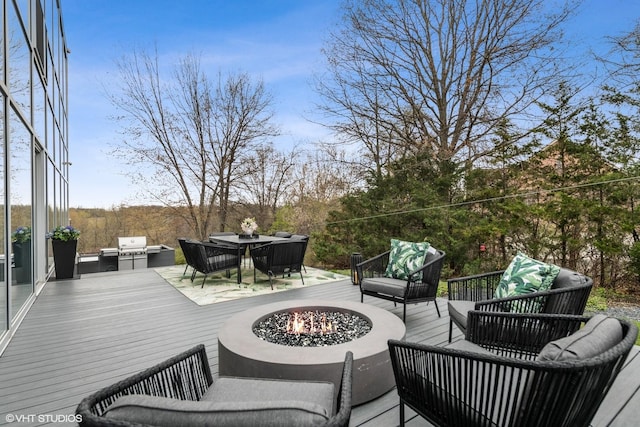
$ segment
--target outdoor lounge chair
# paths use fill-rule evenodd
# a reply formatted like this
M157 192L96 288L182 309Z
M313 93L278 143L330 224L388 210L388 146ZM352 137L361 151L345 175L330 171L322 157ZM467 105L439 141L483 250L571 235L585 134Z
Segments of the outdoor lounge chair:
M394 302L394 307L398 303L403 304L403 321L406 321L406 305L433 301L439 318L440 312L437 304L436 297L445 255L444 251L430 247L423 261L419 267L407 273L407 278L402 279L391 277L387 274L387 268L390 261L391 250L357 264L357 280L361 293L361 302L364 302L364 295L380 298Z
M295 381L251 378L221 377L213 381L204 345L201 344L185 352L95 393L82 400L75 411L82 419L79 423L81 427L118 426L165 426L169 427L190 426L280 426L284 425L301 426L348 426L351 412L351 400L353 357L352 352L346 352L340 385L327 382Z
M593 283L592 279L575 271L560 267L560 271L553 281L549 290L534 292L523 295L500 298L495 298L495 293L504 271L497 271L471 276L448 279L448 307L450 319L449 332L449 342L452 342L452 329L454 324L464 333L466 332L467 314L470 310L508 312L516 309L520 312L533 312L582 315L584 311Z
M308 248L308 244L310 236L309 235L301 234L293 234L289 237L294 240L296 239L305 241ZM303 262L302 266L302 270L303 269L306 274L307 272L306 268Z
M289 240L276 241L263 245L251 248L250 251L254 267L254 283L256 279L256 269L268 275L271 287L273 290L273 277L277 275L283 274L299 273L304 286L304 279L302 273L302 268L307 245L307 241L300 239L287 239Z
M306 241L308 245L309 237L309 235L301 234L294 234L284 231L277 231L272 235L275 237L286 238L290 238L294 240L297 239ZM303 263L302 267L306 274L306 268Z
M191 256L191 252L192 251L188 250L188 246L186 243L187 239L185 238L178 238L179 245L182 250L185 260L186 266L185 264L185 269L183 273L183 277L186 273L188 268L192 267L193 269L191 277L191 281L193 281L193 278L196 272L195 268L193 268L194 264L194 263Z
M469 315L467 340L459 340L447 347L443 347L390 340L389 347L400 403L400 426L404 425L405 405L436 426L465 427L471 426L566 427L585 427L589 425L610 388L635 342L638 332L636 324L602 315L588 317L568 315L484 312L472 311ZM583 328L578 330L582 322L587 322Z
M194 279L196 271L204 274L203 282L201 287L203 288L208 274L219 271L226 271L227 277L230 277L230 271L235 268L240 275L240 262L237 248L230 246L190 240L185 241L186 248L193 263L194 273L191 278L192 283Z

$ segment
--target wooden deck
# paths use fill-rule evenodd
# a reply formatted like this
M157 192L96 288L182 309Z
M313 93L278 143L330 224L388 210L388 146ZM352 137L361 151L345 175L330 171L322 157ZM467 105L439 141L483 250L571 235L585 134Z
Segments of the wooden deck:
M15 425L75 425L59 421L74 414L75 408L81 399L94 391L178 353L198 343L205 343L213 373L217 375L217 333L224 321L236 312L261 304L289 299L330 299L359 301L359 290L346 281L310 287L199 307L166 283L153 269L124 272L85 274L81 279L48 283L0 359L0 425L9 425L12 416L19 420ZM634 426L640 423L640 359L637 346L594 420L593 426ZM448 332L448 317L446 299L438 303L443 318L438 318L433 304L407 307L407 340L446 345ZM351 426L398 426L398 397L393 390L374 401L353 408ZM366 303L382 307L402 316L402 307L394 308L391 302L365 297ZM427 422L407 411L408 426L429 426Z

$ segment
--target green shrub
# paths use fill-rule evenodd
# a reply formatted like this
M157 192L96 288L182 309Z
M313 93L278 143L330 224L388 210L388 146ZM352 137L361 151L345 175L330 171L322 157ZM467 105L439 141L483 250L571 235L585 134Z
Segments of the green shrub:
M448 289L447 282L445 281L440 281L438 287L437 293L437 297L447 297L448 295Z
M606 311L608 307L607 300L604 296L592 293L588 299L585 311L589 312Z
M186 261L183 253L181 248L175 248L175 264L178 265L186 264Z

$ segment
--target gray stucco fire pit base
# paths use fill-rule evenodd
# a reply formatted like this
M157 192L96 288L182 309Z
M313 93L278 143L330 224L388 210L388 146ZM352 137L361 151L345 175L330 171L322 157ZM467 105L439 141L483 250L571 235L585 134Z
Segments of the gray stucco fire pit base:
M218 335L219 376L257 377L281 379L330 381L335 384L339 383L346 351L352 351L354 356L352 403L356 405L367 402L380 396L393 388L395 384L387 343L388 339L402 340L405 336L405 326L401 319L385 310L366 304L351 302L305 300L291 300L264 305L244 311L233 316L226 321ZM276 313L301 311L303 310L337 311L356 314L368 320L372 326L371 331L362 337L346 343L322 347L298 347L275 344L260 339L253 333L253 325Z

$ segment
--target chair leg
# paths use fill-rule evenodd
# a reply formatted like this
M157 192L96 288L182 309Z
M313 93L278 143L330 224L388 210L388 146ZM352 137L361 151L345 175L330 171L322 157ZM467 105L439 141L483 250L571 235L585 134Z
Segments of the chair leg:
M187 270L189 266L188 263L185 267L185 269L183 273L183 277L185 275Z
M205 287L204 286L205 280L206 282L207 274L205 274L202 282L201 288Z
M400 401L399 408L399 418L400 416L399 423L400 427L402 427L406 424L404 422L405 416L404 418L405 412L404 404L401 399Z
M406 314L407 306L406 301L403 305L403 323L407 324L406 323ZM395 301L394 304L395 306Z
M303 287L304 285L304 281L303 276L301 271L300 274Z
M437 311L438 317L442 317L441 316L438 306L437 301L434 299L433 301Z
M450 318L449 332L449 336L448 338L450 344L452 340L452 327L453 323L451 319Z

